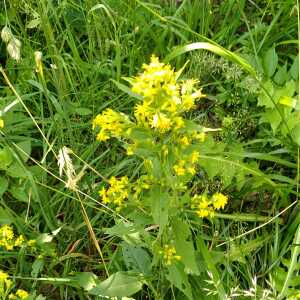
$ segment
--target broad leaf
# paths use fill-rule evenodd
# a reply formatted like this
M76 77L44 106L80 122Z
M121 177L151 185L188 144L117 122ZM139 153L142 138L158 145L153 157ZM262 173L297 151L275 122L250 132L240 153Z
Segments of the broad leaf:
M187 274L184 271L184 269L182 265L178 263L179 264L173 264L168 267L168 273L166 277L170 282L172 284L185 294L187 298L193 300L192 291L190 283L189 283Z
M181 256L181 260L182 262L185 266L184 271L189 274L192 274L199 275L199 271L197 265L195 257L195 252L192 240L188 240L190 237L191 233L188 225L178 219L172 223L172 228L174 232L175 238L175 242L176 254L180 256Z
M122 248L123 256L127 268L139 273L143 273L145 275L149 275L151 271L151 259L147 251L141 247L140 246L136 246L124 243L121 244Z
M117 272L104 281L98 284L93 288L89 290L90 294L99 296L118 297L123 297L130 296L136 293L142 289L143 282L137 277L132 275L129 275L124 272Z
M168 194L160 191L160 188L154 188L151 192L152 214L154 222L159 225L159 233L161 234L163 231L168 222L168 218L169 212L168 214L169 204L169 199Z
M269 79L274 74L277 67L278 61L278 57L276 53L275 48L270 48L265 54L263 60L263 65L265 73Z

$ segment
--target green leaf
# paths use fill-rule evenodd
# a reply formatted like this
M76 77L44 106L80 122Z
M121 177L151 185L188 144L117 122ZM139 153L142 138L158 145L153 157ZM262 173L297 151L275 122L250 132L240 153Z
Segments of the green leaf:
M0 207L0 224L9 224L13 223L15 219L13 215L6 209L2 207Z
M40 274L43 269L44 265L44 259L42 258L38 258L33 262L32 267L31 276L35 278L37 278L39 274Z
M180 46L178 47L174 50L166 57L164 61L168 62L178 56L191 51L196 50L202 49L210 51L227 59L240 65L244 70L248 72L255 77L256 77L256 72L254 68L244 59L232 52L224 48L217 44L214 44L206 42L195 42L197 43L192 43L184 46Z
M172 227L175 237L175 242L176 254L180 256L181 256L181 260L185 267L184 271L188 274L192 274L199 275L199 271L197 265L195 256L195 252L192 240L188 241L191 235L189 227L187 224L179 220L177 220L172 223Z
M168 267L168 272L166 276L170 283L172 284L185 294L188 298L189 299L193 300L192 291L191 286L188 280L188 277L184 270L183 266L179 263L175 264L173 264Z
M278 61L278 57L276 53L275 48L270 48L265 54L263 60L263 65L265 73L269 79L274 74L277 67Z
M142 96L139 95L132 92L130 88L123 84L119 82L112 79L110 80L121 90L130 96L139 100L142 100L143 99Z
M201 253L207 266L207 269L211 272L214 283L217 289L219 295L219 299L224 299L226 298L226 294L218 271L215 265L215 260L210 251L208 251L206 244L205 244L203 239L200 235L197 239L197 246Z
M287 64L286 62L282 67L280 67L278 71L276 73L274 77L274 81L279 85L283 85L288 79Z
M129 222L125 222L121 220L119 224L114 225L113 227L104 229L104 233L114 236L116 236L122 239L129 244L136 244L141 242L140 234L139 230L135 224Z
M277 129L280 124L282 119L280 115L277 110L267 109L265 113L262 113L260 120L260 123L268 123L270 124L274 134L276 133Z
M15 199L20 200L18 201L23 202L27 203L29 198L28 193L26 190L26 186L22 185L12 184L14 185L10 185L9 191Z
M152 214L154 222L159 225L159 233L160 235L163 231L168 222L168 214L169 202L169 198L167 193L162 193L159 188L154 188L151 192L151 198Z
M16 144L17 145L16 149L23 162L26 162L28 159L31 153L31 142L30 140L26 140ZM18 149L19 148L21 149Z
M8 176L16 178L27 178L28 176L27 172L24 169L18 162L14 162L14 163L10 165L6 172Z
M263 90L262 90L258 98L258 101L257 105L260 106L264 106L267 108L274 108L274 104L268 96L266 92ZM269 80L263 84L263 86L270 95L272 96L274 92L274 87L273 83Z
M2 148L4 149L0 149L0 170L7 170L8 166L10 166L12 162L13 161L12 156L8 148Z
M139 273L143 273L145 275L150 275L151 267L151 259L147 251L142 248L142 247L138 246L130 245L126 243L121 244L122 248L123 256L125 264L126 264L127 268Z
M98 284L93 288L89 290L89 294L94 295L100 296L117 297L123 297L130 296L136 293L142 289L143 284L139 278L135 276L127 274L124 272L117 272L104 281Z
M6 191L8 187L8 179L7 181L6 177L2 176L0 178L0 197L2 197L2 196Z
M300 146L300 124L297 125L293 128L291 132L292 138L295 142L296 143Z
M26 24L26 28L31 29L35 28L39 26L41 22L41 20L38 16L38 18L36 18L30 21Z
M250 253L262 247L266 241L270 238L271 238L271 235L270 235L266 237L262 236L253 240L251 240L245 243L237 244L233 242L230 243L230 249L226 254L226 256L229 260L234 261L238 261L244 263L246 263L245 256L250 255L252 254Z
M75 276L70 279L72 279L72 283L75 284L76 287L80 287L84 289L84 290L88 292L97 286L98 280L97 276L94 274L90 272L82 272L75 275Z
M87 108L80 107L75 109L76 114L80 115L81 116L87 116L92 114L92 110L91 110Z
M296 81L298 80L299 74L299 56L298 54L294 61L289 71L290 74L292 78Z

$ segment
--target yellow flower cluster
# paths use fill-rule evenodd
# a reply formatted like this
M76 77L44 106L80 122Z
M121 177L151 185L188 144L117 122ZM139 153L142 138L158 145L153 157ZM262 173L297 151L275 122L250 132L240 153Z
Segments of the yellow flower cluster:
M4 248L9 251L9 250L13 250L14 247L20 247L25 244L25 240L22 234L17 237L15 237L14 234L12 227L8 225L2 225L0 229L0 247Z
M105 141L112 137L121 137L125 132L128 128L131 122L130 123L129 117L122 113L119 113L111 109L107 109L98 115L96 117L93 121L93 129L97 128L95 127L100 127L100 130L96 138L97 140L101 141Z
M34 247L34 246L36 242L35 240L30 240L26 241L23 235L15 236L14 232L12 227L6 224L0 227L0 247L6 249L4 250L10 251L14 249L14 247L20 247L25 246Z
M1 269L0 272L0 296L7 295L10 291L12 287L13 284L11 280L9 279L9 275L3 271ZM29 298L29 293L24 290L20 289L18 289L15 294L11 293L8 295L8 299L25 300Z
M112 204L116 205L116 211L120 211L123 206L125 205L124 201L128 198L128 191L129 181L127 176L124 176L119 179L118 179L114 176L109 179L109 183L110 187L107 188L107 189L103 187L99 192L99 194L101 197L104 204L112 203Z
M181 176L183 176L187 174L195 175L196 173L196 164L200 157L200 155L198 151L193 151L191 154L184 159L180 159L173 167L173 169L176 175Z
M0 119L0 129L3 128L4 128L4 121L1 117Z
M215 210L224 209L224 208L228 201L228 197L227 196L220 193L215 193L210 199L205 195L194 195L192 199L192 201L191 208L196 210L197 215L202 218L206 217L210 217L210 218L214 217Z
M0 271L0 295L5 295L5 294L12 286L12 282L9 278L9 275L1 270Z
M149 190L151 187L153 180L154 179L150 176L146 175L142 175L136 180L132 188L134 192L133 194L133 198L135 199L139 199L138 198L143 191L144 190Z
M11 294L9 295L9 299L14 300L19 300L17 299L24 300L28 299L30 295L29 294L29 293L24 290L20 289L18 289L15 294Z
M178 130L184 126L184 121L180 114L193 108L195 104L195 100L204 96L200 90L196 90L195 86L198 82L194 80L188 80L181 82L177 82L178 73L173 70L170 65L166 65L160 62L156 56L152 56L151 61L149 65L145 64L143 66L144 72L132 80L132 90L133 92L142 96L143 100L142 104L138 104L135 106L134 113L138 125L142 126L151 127L163 133L172 129Z
M169 245L165 245L162 251L159 252L163 255L164 264L165 263L166 265L170 265L175 261L181 260L181 256L177 255L176 254L176 250L174 246Z

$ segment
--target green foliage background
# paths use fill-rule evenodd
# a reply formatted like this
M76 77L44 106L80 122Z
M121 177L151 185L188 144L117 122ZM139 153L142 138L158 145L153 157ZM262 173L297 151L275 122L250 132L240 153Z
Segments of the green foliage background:
M48 299L102 299L99 295L114 296L131 296L136 299L250 299L295 299L300 290L299 259L300 219L298 202L299 188L299 47L298 33L299 5L294 0L264 1L229 0L225 1L125 0L40 0L5 0L0 3L0 25L9 27L15 37L21 41L21 60L17 62L9 56L4 42L0 41L0 62L7 80L3 75L0 80L0 109L5 125L0 134L0 224L11 224L19 234L38 241L36 253L25 250L9 252L0 249L0 268L11 275L17 287L23 288L36 295L42 294ZM137 222L125 222L121 216L101 205L98 195L103 176L137 176L141 167L140 161L127 155L117 140L102 144L96 141L90 125L94 117L108 107L130 115L136 99L128 93L126 77L136 76L153 53L179 69L188 61L182 77L199 79L206 97L188 117L206 127L223 129L211 135L203 146L201 169L191 183L191 190L214 192L221 190L230 196L230 205L212 220L186 219L175 226L183 247L189 242L194 246L196 258L192 258L193 275L180 276L186 271L176 269L152 268L152 258L142 243L150 232ZM85 171L75 192L65 188L65 178L58 175L57 156L63 145L72 150L72 158L76 173ZM43 76L36 72L35 51L42 51ZM15 103L6 113L5 110L11 103Z

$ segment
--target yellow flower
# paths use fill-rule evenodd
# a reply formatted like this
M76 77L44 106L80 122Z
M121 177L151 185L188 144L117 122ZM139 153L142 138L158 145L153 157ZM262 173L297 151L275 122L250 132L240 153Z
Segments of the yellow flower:
M134 154L134 150L133 146L128 146L126 150L126 154L129 156L130 156Z
M193 96L192 98L192 95L188 94L190 95L184 95L182 98L182 103L184 110L189 110L193 108L194 108L194 104L195 100Z
M21 289L18 289L16 293L16 297L17 296L21 299L27 299L29 296L28 292L25 291Z
M14 238L14 234L12 228L8 225L3 225L0 229L0 237L1 239L12 240Z
M181 117L176 117L174 118L174 122L175 126L174 129L177 130L184 127L185 123L183 118Z
M0 128L4 128L4 121L1 117L0 120Z
M105 141L111 137L120 137L126 130L130 123L128 116L125 115L112 110L113 109L106 109L106 110L101 113L102 114L97 115L93 121L93 128L94 130L97 126L101 128L96 138L100 141Z
M176 254L176 250L174 246L169 245L165 245L163 249L160 253L163 254L163 258L166 265L171 265L174 260L181 260L181 256L177 255Z
M116 208L117 212L119 210L125 205L124 202L128 197L129 193L128 194L128 189L129 181L127 176L124 176L119 179L115 178L117 177L112 176L109 180L110 187L106 189L104 188L103 188L98 192L102 199L102 202L106 204L109 203L115 204L117 206Z
M199 142L204 142L206 136L204 132L198 133L199 132L195 132L193 136L193 138L196 138L194 139L201 141Z
M105 141L109 139L110 138L106 131L103 129L102 128L98 134L97 133L96 139L99 141Z
M224 209L224 208L228 201L228 197L227 196L220 193L215 193L212 197L213 204L214 208L219 210L220 208Z
M152 127L157 129L161 131L162 132L164 132L170 129L171 125L171 120L165 116L166 115L162 113L158 113L154 115L153 118L151 125Z
M195 209L198 216L202 218L206 217L210 217L210 218L214 217L214 210L212 206L211 205L211 201L209 201L206 195L194 195L192 199L191 208Z
M14 245L17 247L20 247L24 244L25 240L23 235L20 235L15 241Z
M195 167L191 166L193 167L188 167L187 170L191 175L195 175L196 173Z
M36 244L36 240L29 240L27 243L28 246L30 247L34 247Z
M190 143L189 138L187 136L183 136L185 137L182 137L179 141L180 144L184 146L188 146Z
M178 164L174 165L173 168L175 172L178 176L183 176L186 172L185 167L184 169L185 162L184 160L180 160L179 159Z
M151 114L150 107L147 103L144 102L143 104L139 104L135 105L134 110L134 115L137 121L140 122L144 123L145 122L147 118L149 118Z
M0 282L5 282L8 278L9 277L7 273L6 273L1 270L0 271Z
M192 163L196 163L199 159L200 155L198 151L193 151L190 158Z
M0 229L0 247L4 247L8 251L13 249L14 245L14 236L13 229L8 225L3 225Z

